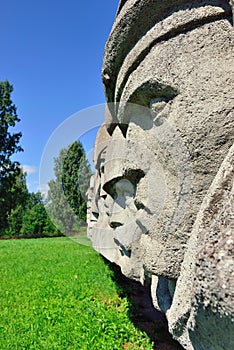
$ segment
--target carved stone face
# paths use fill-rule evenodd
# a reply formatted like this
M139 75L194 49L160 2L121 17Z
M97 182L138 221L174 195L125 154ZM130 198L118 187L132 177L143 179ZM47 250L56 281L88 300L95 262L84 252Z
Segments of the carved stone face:
M126 33L122 28L125 17L125 7L130 15L133 2L129 1L120 11L117 20L107 44L104 62L103 75L107 97L115 101L109 108L110 112L106 120L111 140L106 150L105 161L99 169L101 181L99 195L102 199L102 206L105 219L102 224L108 231L118 252L118 264L124 269L130 271L134 263L134 259L141 262L141 267L147 273L173 279L178 277L187 241L202 200L233 140L231 114L233 103L231 102L232 88L228 82L232 73L232 53L230 43L233 30L227 18L225 6L200 5L192 7L184 1L178 2L178 8L174 12L170 12L158 22L153 20L153 11L150 12L152 23L150 27L143 30L144 23L131 21L126 15ZM139 24L137 31L142 29L145 34L134 38L134 22ZM160 10L159 2L151 1L156 10ZM191 26L195 17L197 21L196 26ZM133 9L132 16L139 14ZM141 10L148 11L145 4ZM138 104L145 107L135 107ZM131 40L135 39L134 46Z
M137 221L139 214L139 209L136 204L136 198L137 188L136 184L128 179L124 175L110 184L106 184L107 197L109 200L107 208L109 217L108 224L108 229L111 234L113 241L118 252L115 262L121 267L123 273L127 276L140 280L143 278L143 267L141 254L139 254L139 249L135 249L139 244L140 238L143 232Z
M174 240L174 248L178 250L178 245L185 237L175 238L172 231L181 220L180 216L184 214L182 210L187 201L177 200L178 194L189 190L190 183L186 184L191 174L186 169L185 161L187 160L185 152L176 133L173 134L176 150L164 140L166 136L175 132L169 129L166 123L159 128L161 132L153 124L154 114L148 109L132 105L131 108L135 108L134 121L129 123L126 139L117 126L108 145L105 158L105 162L102 168L103 174L102 192L108 205L104 208L105 214L108 219L105 223L106 227L113 238L114 243L120 253L119 258L115 262L120 265L125 274L130 276L134 267L134 278L142 279L147 255L145 251L146 244L154 239L155 246L157 250L156 255L165 251L169 240ZM169 251L168 259L172 259L172 263L160 265L165 270L174 263L173 251ZM167 167L162 167L161 157L167 153L172 158L167 160ZM137 121L139 111L140 120L144 120L144 129ZM163 219L163 227L159 226ZM189 193L185 193L186 200ZM141 119L143 112L145 117ZM160 142L164 147L160 148ZM180 159L182 153L184 158ZM175 155L176 151L180 153Z
M223 19L198 26L192 30L172 36L167 40L160 41L150 48L147 54L142 54L144 47L150 46L160 29L160 24L156 24L127 54L116 78L115 97L119 102L115 104L113 121L118 123L124 134L126 147L126 159L131 159L126 170L130 171L136 167L130 165L135 156L140 159L139 154L143 145L148 151L138 163L138 169L143 170L146 189L147 204L143 201L148 213L146 220L143 215L141 227L145 227L145 231L139 242L142 252L142 264L147 272L173 279L178 277L185 247L202 200L233 140L233 134L231 86L228 82L231 76L232 58L232 51L229 43L233 30L229 22ZM167 194L161 209L157 211L157 192L162 190L158 176L153 175L152 167L158 163L162 168L161 174L165 183L163 193ZM146 110L137 110L131 107L131 103L143 105ZM115 126L108 118L109 130ZM202 8L193 10L203 16ZM121 175L112 171L114 179ZM109 63L106 52L106 68ZM151 166L146 170L145 162ZM116 153L121 154L119 146ZM134 196L138 196L136 188ZM111 171L106 167L105 172Z
M174 293L177 277L184 277L178 280L180 297L191 303L190 293L186 290L186 278L190 278L191 266L194 266L198 249L194 240L190 240L189 256L180 276L180 270L187 244L197 218L199 225L205 224L198 221L200 206L210 200L206 196L223 160L234 141L233 126L233 29L231 21L230 1L207 0L187 1L121 0L115 23L106 45L103 69L103 78L109 110L106 116L106 124L110 137L102 170L101 192L104 203L102 207L106 220L102 222L104 234L99 234L99 238L105 242L110 239L115 255L112 260L120 266L124 275L143 281L145 275L152 276L152 294L155 305L169 315L169 326L180 332L187 312L181 317L176 312L169 314L168 309L175 307L179 298ZM179 321L174 322L175 314Z

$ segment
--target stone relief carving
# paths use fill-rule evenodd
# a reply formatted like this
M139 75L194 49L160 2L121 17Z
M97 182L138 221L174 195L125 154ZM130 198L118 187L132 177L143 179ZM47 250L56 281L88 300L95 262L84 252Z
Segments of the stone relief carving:
M112 30L106 45L103 66L103 79L107 101L105 121L98 133L95 145L94 158L96 173L91 179L88 208L88 233L95 249L111 261L119 265L126 276L143 282L151 280L152 298L155 306L167 315L170 333L187 349L232 349L231 334L233 330L233 258L232 254L234 213L233 204L233 126L234 122L233 107L233 44L232 3L220 0L206 1L185 1L121 0Z

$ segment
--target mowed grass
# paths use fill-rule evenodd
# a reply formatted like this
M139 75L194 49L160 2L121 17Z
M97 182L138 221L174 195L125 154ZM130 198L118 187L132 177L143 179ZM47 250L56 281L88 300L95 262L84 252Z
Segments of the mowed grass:
M129 349L154 349L147 336L134 327L128 317L128 303L126 299L118 296L116 286L111 278L112 273L100 257L91 247L81 245L66 237L64 238L53 238L21 240L0 241L0 349L18 350L25 349L41 350L68 349L100 350Z

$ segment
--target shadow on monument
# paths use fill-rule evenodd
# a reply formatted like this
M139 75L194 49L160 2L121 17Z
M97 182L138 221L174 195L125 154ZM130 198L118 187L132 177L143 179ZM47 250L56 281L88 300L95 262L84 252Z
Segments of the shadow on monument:
M126 297L129 303L129 308L128 315L133 324L142 331L146 333L154 343L154 350L182 350L184 349L179 343L174 340L169 332L166 318L164 314L156 310L153 305L150 294L150 284L144 286L139 282L129 279L122 274L120 268L115 264L110 262L103 257L104 262L109 266L113 273L112 278L116 284L118 293L122 297Z

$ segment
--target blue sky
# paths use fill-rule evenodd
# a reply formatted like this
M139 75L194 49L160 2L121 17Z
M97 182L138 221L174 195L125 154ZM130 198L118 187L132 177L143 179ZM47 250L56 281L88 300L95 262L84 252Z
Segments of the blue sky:
M0 7L1 19L0 23L1 41L0 70L0 82L7 79L14 87L12 98L17 107L17 112L21 121L14 130L22 132L21 144L25 152L17 154L15 158L23 165L27 165L28 173L27 182L30 191L38 191L38 175L42 153L49 138L56 128L67 118L82 110L105 102L104 94L101 79L101 70L104 47L113 23L119 0L102 0L98 1L84 0L44 0L38 1L22 0L1 1ZM87 151L90 147L95 136L95 129L82 139ZM92 118L92 112L89 117Z

